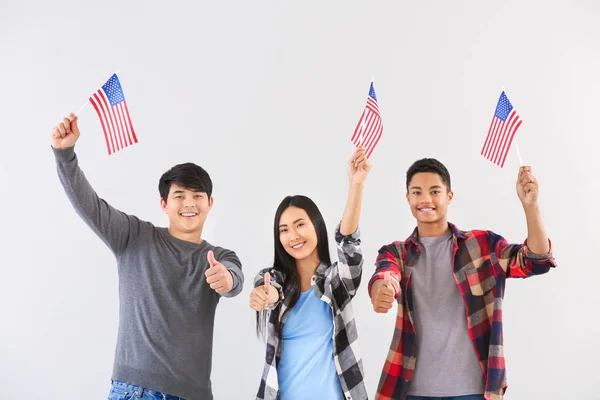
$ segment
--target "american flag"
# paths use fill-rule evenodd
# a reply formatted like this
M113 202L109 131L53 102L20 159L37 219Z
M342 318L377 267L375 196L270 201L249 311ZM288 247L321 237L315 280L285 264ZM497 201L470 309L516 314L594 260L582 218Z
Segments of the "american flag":
M351 141L356 146L365 146L366 148L365 154L367 158L370 156L382 135L383 128L382 121L376 96L373 82L371 82L370 89L365 108L355 129Z
M96 110L102 126L109 155L138 142L131 120L124 94L119 80L116 74L113 74L108 81L89 98L90 102Z
M522 123L521 119L507 97L504 91L502 91L484 144L481 153L484 157L502 168L504 164L515 134Z

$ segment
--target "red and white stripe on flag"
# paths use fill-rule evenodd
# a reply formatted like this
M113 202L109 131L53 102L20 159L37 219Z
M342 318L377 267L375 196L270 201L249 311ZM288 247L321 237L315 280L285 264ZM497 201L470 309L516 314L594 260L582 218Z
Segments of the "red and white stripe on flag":
M356 146L362 146L366 147L365 154L368 159L382 136L383 128L382 120L373 86L371 83L371 88L364 111L363 112L354 131L351 141Z
M487 136L480 154L487 159L498 166L503 167L509 150L516 132L523 122L518 114L503 91L498 102L496 109L489 128Z
M109 155L138 142L121 86L116 74L114 74L108 81L88 99L96 111L100 121L104 134L106 144Z

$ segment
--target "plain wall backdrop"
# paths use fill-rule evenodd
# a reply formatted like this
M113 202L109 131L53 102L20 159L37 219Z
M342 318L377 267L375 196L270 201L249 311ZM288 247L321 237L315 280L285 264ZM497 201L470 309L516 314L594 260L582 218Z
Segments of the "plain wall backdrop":
M502 85L524 121L516 137L525 164L531 165L540 183L539 202L559 267L544 276L507 282L504 311L506 352L509 386L506 399L600 399L597 370L599 327L597 240L599 182L598 144L600 97L600 3L593 1L382 1L344 2L340 1L80 2L67 0L22 2L0 1L0 117L2 133L0 152L0 274L0 389L3 398L54 399L107 398L118 325L117 267L111 253L74 212L59 183L49 142L49 129L70 111L75 111L117 68L140 143L108 157L98 117L89 104L80 114L81 137L76 147L81 166L99 195L117 208L164 227L168 220L159 207L158 177L172 165L190 160L206 167L214 182L215 203L202 235L210 242L237 251L247 280L239 297L221 300L216 317L212 380L216 399L249 399L255 396L263 366L264 345L254 334L254 314L247 304L254 274L273 262L272 220L278 203L288 194L306 194L316 202L326 219L331 239L344 207L347 190L346 163L353 150L350 137L366 101L369 82L373 76L384 123L383 137L371 158L373 167L365 188L361 222L365 261L363 285L354 301L369 392L374 395L393 331L395 311L385 315L373 313L366 288L380 246L407 237L416 225L404 198L405 170L420 157L437 157L450 169L455 195L448 219L462 229L492 229L514 243L527 238L524 214L514 189L519 164L514 145L502 170L479 155Z

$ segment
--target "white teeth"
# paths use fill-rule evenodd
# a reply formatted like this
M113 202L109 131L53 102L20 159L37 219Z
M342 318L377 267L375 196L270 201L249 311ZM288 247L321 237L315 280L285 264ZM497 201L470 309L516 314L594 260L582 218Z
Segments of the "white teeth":
M420 211L429 212L427 211L431 211L434 209L430 208L421 208Z
M181 215L185 217L192 217L198 215L195 213L182 213Z
M305 243L302 243L292 246L292 248L297 249L303 246L304 244Z

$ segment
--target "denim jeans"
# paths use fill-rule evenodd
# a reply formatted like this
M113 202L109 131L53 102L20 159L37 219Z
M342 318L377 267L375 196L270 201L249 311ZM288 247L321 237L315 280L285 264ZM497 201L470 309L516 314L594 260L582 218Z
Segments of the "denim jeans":
M406 400L485 400L484 395L482 394L479 394L475 395L456 396L446 397L435 397L415 396L407 396Z
M108 400L185 400L182 398L147 389L137 386L115 380L113 380L111 390L109 394Z

